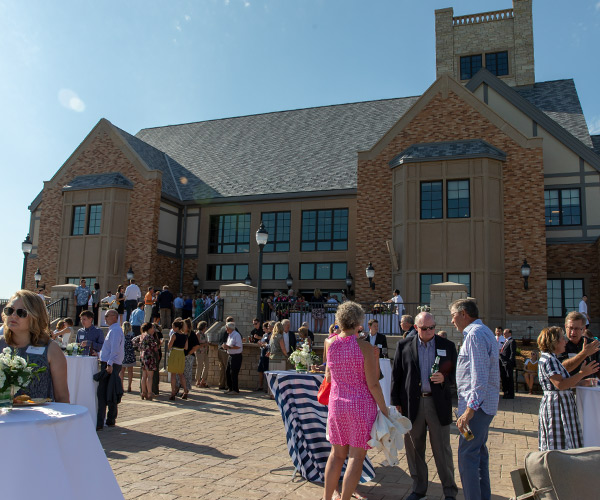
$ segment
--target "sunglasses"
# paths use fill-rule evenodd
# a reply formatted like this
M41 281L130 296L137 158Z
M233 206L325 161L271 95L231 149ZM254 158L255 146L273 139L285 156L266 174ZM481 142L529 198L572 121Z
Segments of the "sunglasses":
M21 318L26 318L28 315L28 311L25 309L16 309L12 307L8 306L3 309L3 313L8 317L12 315L12 314L16 312L17 316Z
M418 327L416 327L420 329L421 330L426 331L431 330L435 330L436 326L434 325L435 326Z

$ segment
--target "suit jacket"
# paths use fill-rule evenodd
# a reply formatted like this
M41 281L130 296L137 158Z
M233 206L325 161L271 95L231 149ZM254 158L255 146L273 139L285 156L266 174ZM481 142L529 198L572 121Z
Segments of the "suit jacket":
M517 345L515 339L511 337L510 339L505 342L501 348L499 356L502 366L506 369L512 369L516 364L516 353Z
M289 352L287 353L287 357L289 357L290 356L292 352L296 350L297 344L296 334L290 330L288 333L289 335Z
M379 350L379 357L383 359L383 348L387 348L387 339L385 335L380 333L377 333L375 342L375 346L380 345L383 347ZM368 333L367 336L362 340L364 340L370 343L370 336Z
M391 404L402 406L402 413L414 422L417 417L422 390L418 353L418 334L398 342L394 359L392 374L391 397ZM455 381L457 354L455 344L451 341L435 335L433 339L436 355L440 355L440 370L445 376L445 382L438 384L431 383L431 390L438 417L441 425L449 425L452 421L452 386Z

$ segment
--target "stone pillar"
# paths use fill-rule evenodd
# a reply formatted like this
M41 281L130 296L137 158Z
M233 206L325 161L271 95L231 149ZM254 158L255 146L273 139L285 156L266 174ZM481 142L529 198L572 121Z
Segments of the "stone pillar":
M462 334L452 325L449 307L451 303L457 300L467 298L467 285L450 282L444 283L434 284L430 285L430 313L434 316L437 327L436 331L444 330L448 333L448 338L457 344L462 343Z
M454 78L459 79L454 68L454 42L453 19L453 8L447 8L443 9L439 9L435 11L435 25L436 47L436 79L447 73L451 74Z
M68 299L67 316L71 318L75 322L76 309L76 305L74 296L74 292L78 285L72 284L64 284L62 285L55 285L51 287L51 296L50 303L54 302L63 298Z
M252 321L256 314L257 296L257 289L255 287L241 283L225 285L220 285L220 297L224 302L223 320L229 316L233 317L238 331L242 334L243 338L246 339L252 329Z

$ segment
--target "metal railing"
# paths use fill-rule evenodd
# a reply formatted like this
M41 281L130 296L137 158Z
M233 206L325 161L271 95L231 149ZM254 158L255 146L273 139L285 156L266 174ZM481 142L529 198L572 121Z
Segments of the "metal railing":
M340 303L304 302L291 302L285 301L263 302L262 311L262 321L274 320L281 321L288 318L291 322L291 329L296 332L303 322L307 322L310 330L320 333L326 332L331 324L335 322L335 313ZM421 304L415 303L403 303L403 310L398 315L396 304L385 302L359 302L365 311L365 330L368 330L368 320L377 318L380 333L388 335L400 335L399 319L401 315L408 314L414 317L420 312L417 308Z
M217 321L223 321L223 299L219 299L219 300L210 305L206 310L192 320L192 324L195 329L200 321L206 321L209 327L213 323Z
M56 320L63 318L67 316L68 304L69 299L64 297L60 299L47 305L47 309L50 323Z

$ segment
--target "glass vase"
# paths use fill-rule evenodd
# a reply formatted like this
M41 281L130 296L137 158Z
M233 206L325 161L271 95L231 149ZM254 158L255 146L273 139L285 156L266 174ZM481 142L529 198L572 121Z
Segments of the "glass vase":
M305 373L307 372L307 368L304 364L300 363L296 363L295 367L297 372L300 373Z
M5 414L11 411L13 407L13 401L16 390L15 386L11 386L4 391L0 391L0 414Z

